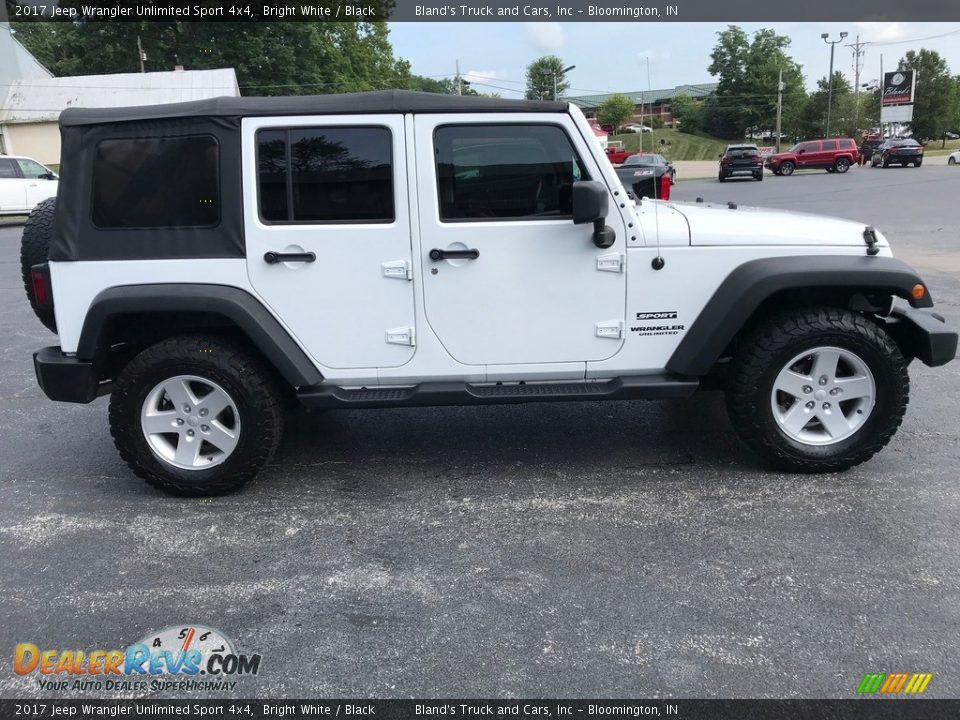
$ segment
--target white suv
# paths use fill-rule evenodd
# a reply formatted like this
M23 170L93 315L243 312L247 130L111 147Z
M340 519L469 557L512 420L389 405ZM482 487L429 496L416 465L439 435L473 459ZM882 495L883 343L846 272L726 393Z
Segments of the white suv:
M68 110L61 115L64 173L58 196L39 205L25 225L22 258L25 286L39 318L59 333L59 344L35 353L37 380L51 399L84 403L110 393L110 425L118 450L136 474L170 493L202 494L232 491L256 475L281 441L284 405L291 401L311 409L685 397L701 389L724 389L732 422L747 443L780 469L834 472L864 461L883 448L900 424L908 398L908 363L914 358L939 366L954 358L958 338L931 309L930 292L912 269L894 258L884 235L858 222L705 204L631 200L579 109L566 104L393 92L313 97L235 98L142 108Z
M56 173L33 159L25 157L0 155L0 215L27 214L42 201L57 194L58 180Z

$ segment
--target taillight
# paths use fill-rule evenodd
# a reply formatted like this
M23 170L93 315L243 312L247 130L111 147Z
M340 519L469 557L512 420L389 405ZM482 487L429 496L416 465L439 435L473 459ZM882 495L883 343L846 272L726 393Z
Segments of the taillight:
M48 307L52 306L52 297L50 283L48 266L44 264L35 266L31 269L31 281L33 292L33 300L36 307Z

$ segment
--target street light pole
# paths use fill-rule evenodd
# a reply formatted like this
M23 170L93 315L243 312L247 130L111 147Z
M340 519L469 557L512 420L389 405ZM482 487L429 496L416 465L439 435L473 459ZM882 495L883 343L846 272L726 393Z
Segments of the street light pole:
M558 77L562 76L574 69L575 69L576 65L572 65L566 68L565 68L558 72L555 71L553 74L553 91L552 100L556 101L558 93Z
M840 32L840 40L832 41L829 40L829 33L823 33L821 36L825 43L830 44L830 65L828 87L828 100L826 126L824 137L830 137L830 129L832 105L833 74L835 45L841 42L847 36L848 32Z

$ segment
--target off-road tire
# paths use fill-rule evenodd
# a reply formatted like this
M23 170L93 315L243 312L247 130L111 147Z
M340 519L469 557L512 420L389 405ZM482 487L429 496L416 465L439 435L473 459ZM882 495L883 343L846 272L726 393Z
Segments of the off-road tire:
M783 176L788 176L792 175L795 169L795 164L789 161L784 161L780 166L780 174Z
M282 395L274 374L259 358L234 341L213 335L183 335L164 340L143 350L121 372L115 384L110 403L109 414L111 433L121 456L134 473L156 488L172 494L184 496L205 496L225 494L237 490L253 478L270 459L280 443L283 429ZM236 401L240 417L240 433L236 447L223 463L208 469L184 470L159 460L152 451L141 428L141 408L152 388L167 378L190 374L214 381Z
M845 158L839 158L835 161L834 168L835 172L841 174L846 173L849 169L851 164L849 160Z
M789 312L775 317L755 329L741 345L735 356L726 395L728 413L737 432L751 448L778 469L802 473L839 472L864 462L885 447L901 424L909 398L909 377L906 361L897 346L885 332L865 317L844 309L826 307ZM870 415L853 435L833 445L809 445L790 438L778 426L771 408L771 395L775 377L790 359L805 350L824 345L838 347L852 352L865 362L874 376L876 391L875 402Z
M49 244L52 237L56 202L56 197L50 197L40 202L29 215L22 233L20 258L22 278L27 297L34 312L43 325L53 332L57 332L53 308L38 307L34 295L31 273L31 269L34 265L47 262L49 257Z

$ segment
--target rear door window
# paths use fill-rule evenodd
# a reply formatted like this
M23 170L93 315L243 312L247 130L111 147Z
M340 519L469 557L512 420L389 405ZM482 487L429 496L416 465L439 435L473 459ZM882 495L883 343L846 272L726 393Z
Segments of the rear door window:
M838 148L837 141L824 141L822 145L823 151L836 151Z
M13 160L0 158L0 178L8 179L13 178L18 178L20 177L14 164Z
M391 131L384 127L330 126L262 129L257 134L258 189L260 217L266 223L390 223L395 219L392 136Z

